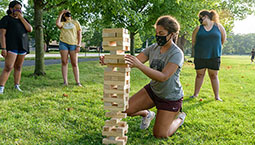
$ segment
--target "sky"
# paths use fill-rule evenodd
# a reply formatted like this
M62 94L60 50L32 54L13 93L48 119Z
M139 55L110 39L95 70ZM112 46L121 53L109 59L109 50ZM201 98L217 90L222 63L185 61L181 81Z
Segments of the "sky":
M255 33L255 16L251 15L249 16L247 16L247 18L243 20L239 21L235 21L234 24L233 32L236 34L242 34Z

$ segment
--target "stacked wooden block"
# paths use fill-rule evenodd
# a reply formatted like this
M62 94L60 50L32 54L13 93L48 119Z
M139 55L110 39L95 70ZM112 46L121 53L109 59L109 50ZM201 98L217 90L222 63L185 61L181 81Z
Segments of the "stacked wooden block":
M113 29L103 29L103 50L110 50L110 55L105 55L104 63L105 62L107 66L105 69L104 76L104 109L111 111L106 113L106 117L111 117L111 119L106 121L101 134L107 137L103 139L103 144L112 144L125 145L127 141L127 136L125 136L128 130L128 126L126 122L122 121L123 118L126 118L126 113L121 113L128 108L128 102L130 87L130 69L126 63L124 59L125 55L125 51L129 51L130 46L129 39L129 35L127 29L117 28Z

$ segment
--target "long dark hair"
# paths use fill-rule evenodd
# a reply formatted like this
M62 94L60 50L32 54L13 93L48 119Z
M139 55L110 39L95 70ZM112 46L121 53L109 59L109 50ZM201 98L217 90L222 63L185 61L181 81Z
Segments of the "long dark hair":
M211 21L213 21L217 23L219 23L219 17L218 13L214 10L209 10L211 11L205 10L201 10L199 13L199 15L203 16L207 15Z
M10 8L14 8L15 6L15 5L19 4L22 8L22 4L20 2L16 1L13 1L9 3L9 7L7 11L5 12L9 15L13 13L12 12L10 9Z
M165 28L168 32L168 34L173 33L174 33L173 38L173 42L176 43L177 43L178 36L180 28L180 26L177 20L173 17L169 15L165 15L167 16L162 16L158 18L154 26L156 28L157 25L159 25Z

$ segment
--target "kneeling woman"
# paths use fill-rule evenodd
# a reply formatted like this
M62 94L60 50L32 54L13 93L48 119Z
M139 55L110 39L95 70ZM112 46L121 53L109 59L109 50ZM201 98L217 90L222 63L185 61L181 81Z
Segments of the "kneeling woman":
M139 115L142 116L142 121L140 127L142 129L147 129L149 126L151 121L155 116L155 112L147 110L156 106L157 110L156 119L153 131L154 136L158 138L164 138L172 135L183 123L186 116L185 112L181 112L182 109L183 93L182 87L180 83L179 76L182 65L183 65L184 57L183 53L174 42L176 41L180 27L178 22L174 18L170 16L163 16L159 17L155 25L156 33L157 44L154 44L147 48L137 56L127 55L126 60L131 67L135 67L139 69L146 75L151 79L151 82L135 94L129 99L129 108L125 112L130 116L135 116ZM150 68L143 64L148 61L150 64ZM103 59L105 57L101 57L101 63L104 64Z

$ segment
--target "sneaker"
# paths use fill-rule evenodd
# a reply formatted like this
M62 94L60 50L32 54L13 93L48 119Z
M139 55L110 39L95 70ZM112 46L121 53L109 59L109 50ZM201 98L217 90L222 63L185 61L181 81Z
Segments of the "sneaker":
M16 89L21 92L24 92L20 89L20 85L15 85L15 89Z
M152 119L155 117L155 113L153 111L149 111L148 109L148 113L149 112L147 116L142 118L142 123L141 121L140 129L144 130L148 128Z
M81 83L76 83L77 86L82 87Z
M178 114L177 118L180 118L182 121L180 125L181 127L183 125L186 115L184 112L182 112Z
M4 90L4 86L0 86L0 94L3 94Z
M224 102L223 101L221 98L215 98L216 101Z

